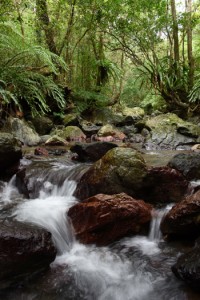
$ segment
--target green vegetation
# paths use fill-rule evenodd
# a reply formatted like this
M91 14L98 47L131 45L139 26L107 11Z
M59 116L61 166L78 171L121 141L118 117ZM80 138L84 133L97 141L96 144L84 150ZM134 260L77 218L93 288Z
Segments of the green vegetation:
M23 0L2 0L0 8L0 113L2 117L16 110L27 111L33 115L50 113L59 114L70 109L80 113L99 107L111 106L115 104L122 105L143 107L149 112L156 110L172 111L183 117L200 112L200 42L199 37L200 25L199 20L200 4L199 0L176 1L172 0L108 0L72 0L68 1L60 0Z

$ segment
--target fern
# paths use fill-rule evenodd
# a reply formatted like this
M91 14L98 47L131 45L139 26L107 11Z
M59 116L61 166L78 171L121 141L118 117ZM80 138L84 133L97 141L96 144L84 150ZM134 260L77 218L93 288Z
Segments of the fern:
M189 102L193 103L196 102L196 103L200 101L200 73L196 78L195 82L189 94Z
M61 88L54 82L52 75L58 75L61 69L67 71L66 65L62 58L52 53L48 50L40 46L32 44L26 40L9 24L0 24L0 100L1 104L15 104L20 108L23 101L25 101L30 108L32 115L47 113L50 109L47 100L47 96L57 103L58 107L63 108L65 104L64 95ZM52 76L45 76L42 71L46 70Z

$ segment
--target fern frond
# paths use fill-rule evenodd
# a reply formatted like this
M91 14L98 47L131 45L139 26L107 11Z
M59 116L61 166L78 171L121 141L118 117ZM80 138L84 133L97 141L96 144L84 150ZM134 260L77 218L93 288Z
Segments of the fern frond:
M58 75L61 69L67 70L66 65L62 58L42 47L41 46L30 43L26 40L14 29L9 24L5 24L0 23L0 103L14 103L20 107L20 103L22 99L29 105L32 115L40 114L44 114L50 111L47 101L47 97L51 98L60 108L64 108L65 102L64 95L61 88L56 84L51 76L46 76L39 71L45 66L48 70L49 73Z

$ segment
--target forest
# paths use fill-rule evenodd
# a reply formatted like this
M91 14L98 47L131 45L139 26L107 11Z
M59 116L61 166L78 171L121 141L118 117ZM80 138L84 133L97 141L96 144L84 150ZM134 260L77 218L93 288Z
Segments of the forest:
M200 300L200 0L0 0L0 299L11 300L174 300Z
M150 1L146 0L44 0L1 0L0 11L0 110L1 118L5 118L14 111L27 111L33 115L57 114L61 115L66 111L81 113L101 107L110 107L116 110L122 106L135 107L142 107L148 113L157 110L163 112L173 112L184 119L199 114L200 108L200 6L199 0L154 0Z

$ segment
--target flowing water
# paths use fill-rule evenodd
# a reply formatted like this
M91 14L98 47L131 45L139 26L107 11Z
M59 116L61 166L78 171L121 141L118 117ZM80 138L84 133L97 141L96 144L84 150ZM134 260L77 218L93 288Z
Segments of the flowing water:
M149 236L138 236L125 238L107 247L98 247L94 245L87 246L79 243L75 238L69 221L66 215L67 210L78 201L73 195L76 187L76 182L87 166L77 164L57 162L47 162L48 166L43 172L35 170L32 175L29 184L34 190L32 199L24 199L15 186L15 177L8 183L0 182L0 208L3 216L4 209L8 206L7 214L10 214L19 221L37 224L45 228L52 233L52 237L57 249L57 256L49 270L29 280L21 282L10 289L0 291L0 299L15 300L83 300L151 300L155 299L162 300L192 300L199 299L198 295L191 291L175 278L171 271L171 267L183 249L182 245L168 244L163 241L159 229L159 223L166 209L155 211L152 222Z

